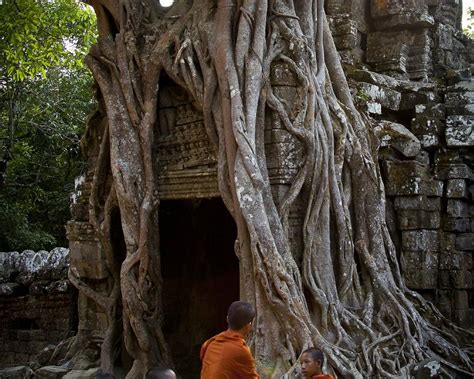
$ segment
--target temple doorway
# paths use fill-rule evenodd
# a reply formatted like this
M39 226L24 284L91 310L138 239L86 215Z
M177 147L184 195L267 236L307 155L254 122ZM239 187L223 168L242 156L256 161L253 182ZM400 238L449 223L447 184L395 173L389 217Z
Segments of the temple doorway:
M199 378L200 366L199 352L201 344L208 338L226 328L226 311L231 302L239 299L239 264L234 252L234 242L236 238L236 225L220 198L205 199L167 200L161 202L159 215L161 247L161 258L163 282L164 333L170 347L179 377L192 379Z

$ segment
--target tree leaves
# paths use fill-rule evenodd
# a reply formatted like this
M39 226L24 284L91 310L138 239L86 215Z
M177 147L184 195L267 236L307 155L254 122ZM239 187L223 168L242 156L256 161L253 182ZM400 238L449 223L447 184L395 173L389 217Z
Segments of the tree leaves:
M80 158L79 140L85 126L85 119L94 107L91 76L82 61L96 37L95 14L85 6L73 0L38 1L34 0L6 0L0 6L0 250L48 249L57 244L66 245L64 225L69 218L69 196L74 178L80 174L83 164Z
M0 8L0 58L9 76L18 81L34 77L39 74L45 75L47 69L58 65L71 69L85 66L82 59L96 36L95 17L92 11L87 7L73 0L38 1L34 0L7 0Z

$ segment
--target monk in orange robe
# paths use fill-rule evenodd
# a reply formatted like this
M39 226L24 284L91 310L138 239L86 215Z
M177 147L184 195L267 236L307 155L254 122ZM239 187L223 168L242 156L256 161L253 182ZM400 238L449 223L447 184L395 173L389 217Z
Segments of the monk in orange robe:
M305 379L335 379L332 375L323 373L322 368L324 364L324 354L319 350L313 347L306 350L302 353L301 360L301 365L303 377Z
M252 327L252 321L255 316L255 309L251 304L241 301L236 301L231 304L228 311L227 320L229 329L211 338L204 343L201 349L200 355L202 363L201 379L260 379L256 369L255 361L245 340Z

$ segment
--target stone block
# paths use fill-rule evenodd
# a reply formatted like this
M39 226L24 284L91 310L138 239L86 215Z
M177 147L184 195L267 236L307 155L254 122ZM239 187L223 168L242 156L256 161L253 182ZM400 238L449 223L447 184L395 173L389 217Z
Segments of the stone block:
M64 377L71 370L61 366L45 366L35 371L35 378L42 379L59 379Z
M439 236L438 231L434 230L411 230L407 231L402 231L402 248L404 251L421 252L429 251L431 252L438 251L439 247Z
M443 195L444 186L444 182L442 181L430 179L427 179L422 182L422 193L426 195L426 196L437 197L442 197Z
M448 116L446 120L446 142L448 147L470 147L474 146L474 115L457 115L455 116Z
M7 368L0 370L0 378L3 379L24 379L31 378L33 375L33 371L30 367L26 366L17 366L15 367Z
M387 195L392 196L396 195L403 196L418 195L423 193L422 186L422 179L427 175L427 166L415 161L406 161L400 162L386 161L383 163L386 174L386 187Z
M470 214L469 209L469 204L466 202L461 200L453 199L448 199L447 206L447 212L448 216L453 217L458 217L460 218L465 217L469 217Z
M443 233L441 234L440 243L440 251L445 252L451 252L456 251L455 247L456 235L455 233Z
M433 149L439 146L440 144L439 138L437 134L433 133L425 133L418 135L419 140L420 138L421 145L424 149L428 150Z
M454 291L454 301L453 306L454 304L454 309L459 310L461 310L469 308L469 300L468 291L464 290L458 290Z
M359 39L357 34L357 30L355 30L355 33L351 33L343 35L336 36L332 37L334 38L334 42L338 50L348 50L356 48L359 44Z
M401 83L396 79L390 76L382 74L367 70L355 69L348 72L347 74L350 78L354 79L358 82L362 82L374 84L381 86L392 88L397 88Z
M436 135L436 136L444 130L444 122L438 119L434 119L428 116L418 116L412 120L411 125L411 129L414 134L417 135L427 134Z
M474 115L474 92L455 92L453 93L446 93L445 98L447 109L448 115Z
M465 179L451 179L447 181L446 190L446 197L451 198L466 198L467 196L467 188Z
M444 223L443 228L443 229L447 231L462 232L468 232L470 231L470 227L471 221L469 218L458 218L448 217Z
M378 123L375 129L375 131L381 142L381 147L391 147L399 152L406 157L415 157L420 152L421 144L417 137L410 132L404 125L384 120Z
M71 269L75 269L81 278L96 279L103 279L107 277L108 273L103 256L98 243L94 241L70 241L70 255Z
M437 296L436 305L438 308L443 314L444 315L449 318L451 317L452 305L452 300L454 296L453 294L453 290L439 290L439 289L435 292L437 292Z
M473 287L472 279L472 275L471 271L462 269L460 270L439 270L441 288L466 289L472 289Z
M374 84L361 82L357 84L358 89L358 93L362 94L365 98L371 99L372 102L376 102L381 104L383 108L394 110L398 110L400 105L401 97L400 92L394 90L387 87L379 86Z
M404 265L403 266L403 274L408 287L414 289L433 289L437 288L438 272L438 256L435 252L404 251L403 256Z
M444 270L459 270L463 268L464 259L463 255L465 255L461 252L449 251L444 252L444 251L439 253L439 269Z
M467 179L474 180L474 175L472 169L468 165L461 163L454 163L452 164L439 164L438 171L436 175L438 179L444 180L453 179Z
M437 197L426 197L422 195L415 196L398 196L394 199L394 203L395 209L418 210L437 211L441 210L441 199Z
M446 118L445 117L444 113L442 114L436 110L430 111L430 106L426 103L432 103L439 100L437 94L431 91L421 91L411 89L407 92L403 92L401 88L397 88L402 91L402 95L400 105L400 110L408 110L412 111L414 104L416 104L415 109L417 114L416 118L423 116L435 120Z
M70 242L75 241L98 241L96 230L94 228L89 222L73 221L69 221L66 228L67 230L67 237Z
M273 85L292 86L297 86L298 82L297 78L295 74L288 63L282 61L280 62L275 62L271 67L271 80Z
M449 89L446 89L450 92L473 92L474 94L474 81L470 80L462 80L447 88Z
M416 161L422 164L428 165L429 163L430 165L430 156L428 152L423 150L420 150L420 151L415 158Z
M474 251L474 233L461 233L456 236L456 243L455 245L458 250L467 251Z
M466 309L464 310L454 310L454 322L455 322L459 325L464 328L471 329L474 324L474 309Z
M416 118L421 117L425 117L425 122L428 120L433 120L433 119L437 120L446 119L446 108L445 104L441 103L435 104L423 104L427 101L424 102L418 102L415 106ZM411 98L409 109L413 109L413 102Z
M99 367L95 367L97 368L91 368L87 370L73 370L67 373L63 378L64 379L92 379L96 378L96 375L101 371Z
M419 210L400 210L397 215L398 216L399 230L422 229L438 229L440 226L440 213L435 211L434 212Z

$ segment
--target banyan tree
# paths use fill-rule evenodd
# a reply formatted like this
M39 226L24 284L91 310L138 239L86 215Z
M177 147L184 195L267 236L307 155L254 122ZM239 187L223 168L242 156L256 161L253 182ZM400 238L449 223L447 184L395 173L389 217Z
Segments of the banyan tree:
M90 200L89 218L98 235L110 276L108 292L97 292L70 271L71 280L106 312L109 324L101 348L101 366L111 372L122 341L131 360L127 378L138 378L156 364L175 367L167 336L163 329L163 309L162 230L168 228L160 216L164 187L173 185L162 177L179 163L181 168L206 167L215 174L216 189L235 225L234 253L238 260L240 298L255 304L257 311L254 334L249 342L263 378L295 377L301 351L314 344L323 350L336 374L359 378L407 376L407 367L430 356L438 359L446 370L466 376L473 369L470 355L462 346L473 336L446 320L432 305L404 285L398 257L385 221L385 193L377 158L379 142L370 118L355 107L328 25L323 0L178 0L170 7L162 7L157 0L89 0L97 15L99 38L86 60L96 82L102 118L90 120L88 133L98 144ZM180 145L178 137L189 123L177 120L198 114L204 139L191 146ZM188 157L187 162L173 162L172 150L183 156L190 149L207 153ZM220 218L210 218L206 223L222 224ZM118 218L121 232L111 226ZM268 142L285 140L285 144L272 145ZM172 134L175 145L165 143Z

